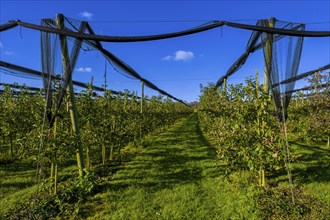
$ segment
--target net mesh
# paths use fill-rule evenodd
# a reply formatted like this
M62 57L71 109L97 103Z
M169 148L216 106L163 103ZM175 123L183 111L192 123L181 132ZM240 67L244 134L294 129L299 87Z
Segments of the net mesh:
M284 110L286 116L286 111L290 101L292 93L287 93L287 91L291 91L294 87L299 66L303 43L303 37L291 36L285 36L279 33L261 32L256 30L252 32L244 52L227 71L225 75L218 80L215 86L216 88L222 85L225 79L232 75L242 67L250 54L262 48L263 49L265 64L265 71L269 78L269 82L264 82L270 85L271 92L274 100L277 111ZM269 29L273 28L278 30L305 31L305 25L302 24L275 20L273 17L272 19L264 19L258 21L255 27L260 27L260 29ZM284 121L283 117L279 116L279 121ZM283 80L287 83L280 84ZM282 60L286 61L284 65L283 64ZM283 97L280 96L284 93ZM283 50L284 46L286 49Z
M31 79L36 79L38 80L43 78L42 72L28 68L9 63L4 61L0 61L0 72L5 74ZM73 85L88 89L87 83L82 82L73 80L73 82L72 80ZM51 76L53 79L53 83L56 85L61 78L60 75L55 73L55 75ZM96 91L103 92L105 91L105 89L101 87L93 85L92 84L92 89ZM123 95L124 93L125 92L115 91L110 89L106 90L112 93L110 94L117 95ZM43 76L48 77L49 76L45 75ZM30 88L29 85L28 88ZM1 83L0 86L1 88Z
M267 35L267 32L253 31L250 37L244 52L230 67L227 71L225 75L224 75L217 81L215 86L216 88L221 86L225 80L239 70L245 63L250 54L264 47L264 42L262 39L262 35ZM278 26L274 28L279 30L283 30L300 31L299 29L305 25L299 24L295 24L290 22L278 21ZM273 42L277 42L287 36L280 34L276 33L278 34L273 34ZM266 23L265 24L266 20L259 20L256 25L256 27L267 28L268 23Z
M74 38L66 36L69 56L69 62L64 65L60 65L62 70L62 76L60 77L59 90L55 98L53 91L56 85L54 79L55 67L59 65L55 63L60 61L56 55L64 51L59 51L59 48L64 49L63 41L64 35L58 35L51 32L41 31L41 50L42 70L45 93L45 97L47 101L47 116L50 126L52 126L57 112L60 107L66 92L69 83L72 77L72 73L79 55L80 49L87 51L96 50L100 51L103 55L117 71L144 82L146 86L159 92L159 93L169 97L186 105L183 101L162 90L152 83L142 77L131 67L112 53L105 49L99 41L95 40L84 40L81 38ZM59 26L55 19L43 19L40 26L48 28L57 29L69 32L74 32L81 34L95 35L94 31L87 22L70 19L66 17L63 17L63 25ZM54 107L53 101L56 103ZM62 43L61 47L58 46Z
M295 78L297 75L301 56L303 43L303 37L287 36L279 41L275 41L276 37L272 34L262 33L260 39L262 41L265 63L265 71L268 76L269 82L264 83L269 83L271 92L273 97L280 121L284 121L287 116L287 109L291 99L292 93L286 93L294 89L296 81L290 81L285 84L280 84L281 81L285 81L292 78ZM267 19L258 21L259 26L287 29L305 30L305 26L301 24L284 22L273 19ZM283 110L285 114L281 114Z
M57 112L60 107L64 97L66 93L67 88L72 76L72 73L79 55L79 53L83 40L81 39L68 39L67 44L68 51L69 55L69 61L64 65L60 65L62 70L62 75L59 80L59 85L56 85L54 79L56 63L60 61L56 55L60 53L59 48L63 49L63 45L59 46L59 44L63 42L59 38L64 38L64 36L59 36L59 35L47 32L41 32L41 49L42 71L45 93L46 104L47 114L48 121L51 127L52 127ZM55 20L49 19L43 19L41 22L41 26L48 27L63 29L68 28L72 28L76 29L71 22L66 19L63 19L63 26L58 25ZM77 29L78 33L85 33L86 27L86 22L80 22L80 23ZM55 85L59 87L58 92L54 100L54 95L52 91L55 89ZM55 99L55 104L53 109L53 103ZM62 59L66 60L62 55Z
M136 79L143 81L148 87L157 91L162 94L185 104L182 100L178 99L142 77L130 66L110 52L103 48L101 41L114 42L130 42L156 40L187 35L205 31L225 25L236 28L247 29L253 31L244 52L217 82L216 87L221 86L224 80L233 74L243 66L250 54L262 48L266 55L267 42L271 41L272 48L271 54L264 57L269 59L266 65L266 70L269 75L271 91L273 95L276 107L278 110L287 108L291 98L291 93L287 92L293 90L297 76L303 41L303 36L318 37L326 37L330 36L330 31L305 31L305 26L301 24L276 20L271 28L269 25L269 20L259 20L256 25L249 25L223 21L212 21L197 27L182 31L164 34L145 36L104 36L96 35L88 23L64 17L64 27L59 28L55 19L43 19L40 26L20 21L12 21L6 24L0 25L0 31L5 31L18 25L24 27L41 31L42 68L45 92L45 96L47 100L48 117L51 124L54 95L52 90L55 86L54 80L55 69L59 60L57 56L59 53L59 38L66 36L69 46L69 51L70 62L66 64L67 67L64 71L62 65L62 74L59 85L60 90L56 96L54 111L58 109L63 99L76 62L81 49L86 51L93 50L99 50L111 64L118 71ZM283 52L278 43L286 41L287 49ZM286 60L285 65L279 66L278 64L285 63L277 61L279 56L281 60ZM289 94L282 97L281 94ZM282 80L286 82L281 84Z

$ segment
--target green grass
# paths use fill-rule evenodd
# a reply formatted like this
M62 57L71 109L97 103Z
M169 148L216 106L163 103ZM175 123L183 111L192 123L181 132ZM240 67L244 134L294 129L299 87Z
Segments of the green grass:
M148 146L132 161L126 164L125 168L116 173L104 193L97 195L86 204L84 215L92 219L255 219L259 215L254 206L253 196L255 192L254 187L241 187L241 183L245 178L227 179L223 177L224 165L217 160L216 151L204 137L200 131L196 113L174 125L172 129L148 141Z
M330 208L330 148L325 146L316 146L308 144L304 144L293 142L292 144L293 150L295 153L295 159L292 165L293 169L292 171L295 184L300 185L304 191L306 193L318 198L329 206Z
M291 163L291 167L293 182L295 186L301 188L305 194L312 196L318 199L330 207L330 148L324 145L309 144L303 144L292 140L289 144L291 148L292 159ZM285 187L289 187L286 171L272 177L271 181L275 181L278 185Z
M6 211L10 208L12 208L19 199L23 199L32 193L34 188L33 186L35 182L35 169L33 163L29 160L26 159L19 162L15 162L8 164L0 164L0 193L1 197L0 204L0 213L4 213Z
M1 215L5 213L10 209L14 208L18 203L34 195L36 191L36 161L31 158L27 158L6 164L0 164L0 197L1 195L0 204L0 218L1 220ZM71 176L72 177L73 173L76 172L76 166L67 166L62 169L60 168L59 176L60 180L64 180ZM39 187L43 187L40 184ZM49 169L48 167L45 169Z

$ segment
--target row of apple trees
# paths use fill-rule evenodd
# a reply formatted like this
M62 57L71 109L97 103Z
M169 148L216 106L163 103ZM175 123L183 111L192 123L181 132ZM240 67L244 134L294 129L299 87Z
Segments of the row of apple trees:
M94 164L104 163L109 160L117 160L122 157L122 151L124 146L131 142L138 143L142 137L156 130L164 129L171 125L178 119L185 116L191 112L191 109L180 103L174 102L161 96L148 98L144 99L141 114L141 100L133 93L126 91L121 95L115 95L108 91L101 96L96 95L90 88L76 95L76 103L78 115L78 122L80 133L80 137L85 159L85 167L89 168ZM23 87L18 91L7 86L0 96L0 144L1 160L3 163L25 157L40 155L47 161L51 161L53 156L58 161L63 161L75 158L75 146L76 138L72 128L66 97L59 111L55 127L49 130L49 125L45 117L45 101L42 91L31 94L29 90ZM48 138L51 136L56 138Z
M218 147L218 155L221 160L226 162L227 166L227 173L239 170L248 170L254 176L261 186L265 186L266 182L266 176L277 170L287 169L287 164L289 157L285 141L284 124L278 121L278 115L283 112L276 112L271 95L264 90L263 87L258 85L258 78L247 80L245 84L229 85L227 88L215 89L213 83L201 88L200 104L198 113L201 127L204 132L215 142ZM297 141L296 137L313 142L324 143L329 142L330 130L330 99L329 86L321 89L319 88L326 82L330 83L328 78L318 78L319 80L311 80L311 88L317 88L312 90L310 95L294 96L288 110L287 128L289 132L289 141Z
M290 118L289 123L289 127L292 134L295 134L295 139L298 141L306 141L312 143L321 144L325 144L326 142L329 147L330 127L330 74L320 74L316 73L314 76L307 80L310 85L310 89L306 92L300 92L295 95L289 109Z

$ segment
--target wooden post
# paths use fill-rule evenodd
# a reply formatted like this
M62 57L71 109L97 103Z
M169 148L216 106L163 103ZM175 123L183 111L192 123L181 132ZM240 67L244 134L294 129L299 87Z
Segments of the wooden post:
M142 92L141 97L141 110L140 111L142 115L143 113L143 109L144 95L144 83L142 80L141 84L141 88Z
M90 170L90 147L88 143L85 148L86 159L85 164L85 168L88 170ZM90 97L88 98L91 98L93 94L93 79L94 79L92 75L91 79L90 84L88 88L88 93ZM90 121L87 121L87 125L89 129Z
M227 78L224 78L224 80L223 85L224 85L223 89L225 94L226 94L227 86Z
M10 158L14 157L13 156L13 139L11 131L9 137L10 135Z
M259 73L257 68L256 71L256 76L255 80L256 86L256 90L258 93L259 89Z
M128 95L126 92L124 95L124 104L123 109L126 114L127 111L127 103Z
M107 86L107 61L105 58L105 64L104 79L104 92L106 92Z
M318 87L319 77L318 72L315 72L314 75L313 79L314 83L314 93L317 94L318 92Z
M80 177L81 176L83 176L84 163L82 146L81 145L80 134L78 124L78 118L77 111L75 103L74 92L72 80L72 76L71 76L68 83L67 90L69 90L68 95L69 96L68 103L69 111L71 120L72 128L76 138L76 149L77 163ZM62 55L63 71L66 72L72 71L70 65L70 61L68 52L68 48L66 38L66 36L60 35L59 35L61 51ZM56 18L57 25L59 29L64 29L64 18L63 14L58 14L57 13Z
M54 156L54 196L57 192L58 178L58 171L57 156L55 151Z
M54 137L53 142L54 140L53 147L54 149L52 159L52 165L54 166L52 166L54 170L53 169L54 175L54 189L53 193L56 194L57 192L58 173L57 154L56 156L56 145L55 140L56 142L57 128L57 118L55 118L53 130L53 139Z
M265 53L265 59L264 78L264 89L265 93L269 94L270 84L270 75L272 68L272 60L273 38L273 34L267 34L267 38L265 48L266 46ZM275 18L269 18L268 21L269 27L274 27L275 23Z
M141 107L140 111L142 119L143 121L143 112L144 96L144 81L141 81ZM143 127L142 129L143 124L141 121L140 126L140 139L142 139L142 133Z

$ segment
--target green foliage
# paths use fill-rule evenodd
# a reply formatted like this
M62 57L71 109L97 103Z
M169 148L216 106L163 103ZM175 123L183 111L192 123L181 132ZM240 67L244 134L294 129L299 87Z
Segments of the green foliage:
M295 183L300 186L293 189L297 204L292 204L290 193L285 172L278 172L269 179L269 187L260 188L255 183L255 175L248 170L231 172L227 177L223 176L227 165L217 158L217 152L204 136L199 127L200 123L195 113L184 119L179 121L167 131L157 135L150 135L147 140L140 142L132 142L121 150L121 154L131 158L137 154L132 161L121 164L119 160L107 161L105 165L100 164L94 167L92 172L86 174L85 178L70 178L76 176L75 165L60 170L60 182L57 195L50 195L49 190L49 184L44 184L44 191L37 196L26 197L34 194L35 167L31 159L23 159L29 163L24 164L20 161L0 166L1 181L0 186L0 191L3 198L0 202L0 219L131 219L307 219L327 219L329 215L329 149L325 147L297 144L292 144L297 160L292 164ZM4 216L4 212L8 203L13 207L18 201L22 202Z
M13 156L22 157L27 156L36 150L37 146L36 133L36 129L40 124L43 118L38 116L42 115L42 106L44 103L41 97L37 95L33 96L28 95L27 91L24 87L21 89L21 93L17 94L13 91L6 85L4 94L0 95L0 138L2 139L0 143L2 148L1 153L5 153L3 149L5 148L7 151L9 156Z
M140 113L140 102L134 94L127 91L122 95L115 96L109 92L99 97L90 89L77 96L77 104L82 143L88 164L84 177L71 178L77 174L61 176L57 194L49 193L54 182L45 180L49 175L48 167L56 154L59 170L74 160L76 140L70 128L70 118L65 105L61 107L55 129L49 129L47 125L43 125L43 118L45 102L41 94L33 96L24 91L18 94L7 87L5 93L0 96L0 166L8 168L10 175L19 169L10 166L20 164L19 159L32 157L43 168L40 172L44 186L43 191L37 195L23 200L6 214L0 218L13 219L81 218L86 216L86 201L101 189L100 181L94 174L110 182L107 187L106 198L100 216L114 219L155 218L173 219L194 217L199 219L208 216L212 219L324 219L329 215L327 201L328 196L321 194L328 189L328 174L322 170L328 170L328 149L317 150L318 154L296 154L298 160L306 161L313 157L312 163L300 165L293 164L294 183L303 185L301 188L312 195L304 194L299 188L295 188L296 204L292 203L289 189L277 186L286 176L283 167L284 152L282 146L279 125L269 96L252 80L248 80L245 85L230 86L224 91L214 89L212 84L203 88L197 117L194 113L167 133L146 142L142 138L168 128L178 119L190 114L191 110L180 104L159 96L145 100L143 114ZM329 89L309 97L295 99L289 110L289 125L290 131L306 140L323 143L329 135ZM34 186L35 164L29 164L28 178L24 176L14 181L10 178L4 181L2 192L8 201L15 201L14 196L7 195L20 188L18 195L23 195L25 189L30 192ZM263 186L265 173L271 178L269 186L276 186L260 188L253 184L257 178ZM202 134L203 130L217 146L216 153ZM123 162L131 161L136 158L123 169ZM113 177L119 166L121 170ZM228 178L223 178L224 170ZM1 172L3 176L9 173Z
M301 189L297 188L294 189L295 200L295 204L292 203L290 190L287 188L265 188L267 189L260 190L256 197L257 207L264 218L277 219L294 219L298 220L303 219L327 219L330 214L328 207L323 203L317 200L310 196L304 194Z
M273 112L270 95L263 93L262 89L252 80L248 80L246 86L241 85L229 86L228 91L221 91L217 90L211 85L202 89L202 94L200 103L199 116L203 130L211 137L212 137L218 146L218 156L227 163L227 172L229 173L238 170L248 170L257 177L264 174L259 172L278 170L282 167L283 152L280 143L280 137L277 118L273 116Z
M45 190L41 192L37 195L33 195L29 198L22 201L12 209L7 212L4 216L7 219L46 219L53 218L59 215L63 217L66 216L70 218L78 218L81 211L81 204L90 196L94 194L99 191L101 186L99 180L92 174L85 170L85 175L82 177L77 177L70 180L65 183L65 185L62 185L57 194L53 196L49 194Z
M291 112L289 120L289 127L292 132L296 133L300 140L308 141L312 143L326 143L327 139L330 135L330 115L329 111L330 107L330 96L329 92L324 94L316 94L311 97L307 99L297 97L295 101L297 103L290 107L290 112Z
M125 146L130 142L138 141L144 136L152 131L167 127L172 124L178 119L187 115L193 111L179 103L173 102L160 96L151 98L150 101L145 100L145 104L144 115L140 114L140 102L134 94L126 90L124 96L118 95L114 97L109 90L102 96L95 96L95 93L90 89L83 92L77 96L77 104L79 123L83 148L89 159L90 165L101 163L109 159L119 159L121 150ZM36 156L37 154L43 158L43 161L50 161L52 155L56 154L59 163L63 163L68 160L74 158L76 141L71 129L70 118L65 101L58 113L59 115L56 121L56 128L49 129L48 122L43 120L44 116L45 101L41 93L32 95L23 87L19 93L6 86L4 94L0 94L0 135L1 157L6 161L10 161L10 158Z
M308 141L312 143L326 143L330 135L330 82L330 76L326 76L322 77L320 75L316 74L310 82L311 86L315 88L310 91L310 96L306 97L303 93L296 95L292 104L289 109L289 129L293 132L298 136L300 140ZM325 84L327 85L324 89L320 89L317 87L321 84Z
M81 132L82 146L88 162L87 171L90 172L101 164L106 165L118 164L123 160L129 159L139 151L140 145L131 145L123 150L129 143L139 143L144 136L154 131L167 128L180 118L190 114L192 110L179 103L171 101L160 96L145 100L144 113L140 114L140 102L134 94L126 90L124 95L114 96L109 90L102 96L96 96L90 88L77 96L78 122ZM32 95L22 87L18 93L6 86L5 93L0 95L0 164L7 164L19 159L34 157L40 169L37 175L46 183L44 193L55 192L54 187L56 171L54 169L54 164L59 170L75 159L75 147L77 143L75 135L72 131L70 118L66 103L67 96L58 112L54 127L50 128L46 120L44 120L45 102L42 92ZM46 195L41 198L33 198L33 204L25 203L10 212L15 217L15 211L19 210L16 215L26 216L30 212L36 216L41 215L40 219L53 216L53 213L68 214L65 210L71 213L78 213L80 203L95 191L93 182L88 174L79 180L61 182L63 177L59 177L58 193L54 196ZM47 181L50 175L51 180ZM50 173L48 167L52 169Z

